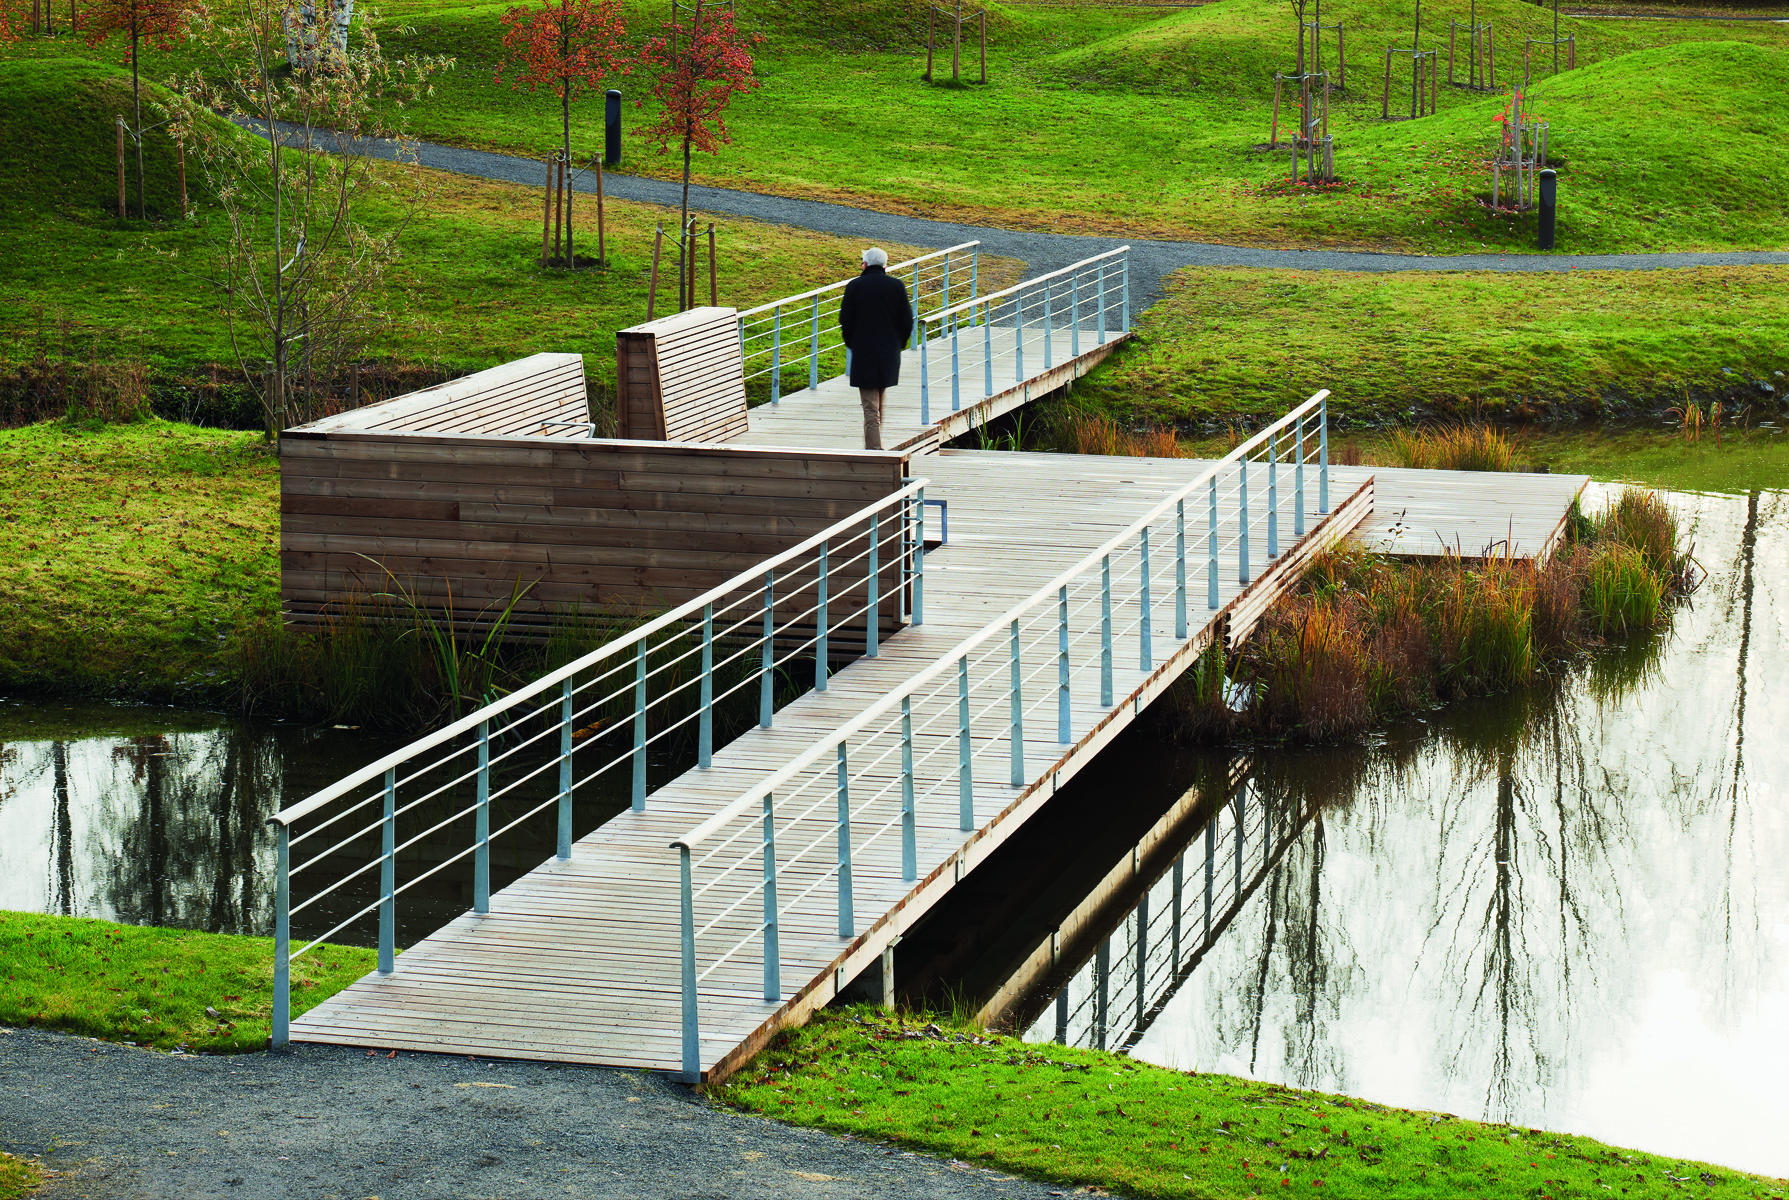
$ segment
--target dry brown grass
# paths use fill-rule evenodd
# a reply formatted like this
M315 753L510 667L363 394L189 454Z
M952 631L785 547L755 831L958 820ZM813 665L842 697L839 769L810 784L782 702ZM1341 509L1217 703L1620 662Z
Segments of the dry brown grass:
M1512 469L1515 456L1515 445L1500 431L1486 423L1441 426L1415 430L1396 430L1391 436L1389 445L1398 466L1426 469L1505 472Z
M1087 455L1172 458L1185 457L1176 434L1172 429L1151 426L1136 433L1127 432L1112 418L1102 413L1076 410L1068 414L1064 421L1067 438L1075 453Z

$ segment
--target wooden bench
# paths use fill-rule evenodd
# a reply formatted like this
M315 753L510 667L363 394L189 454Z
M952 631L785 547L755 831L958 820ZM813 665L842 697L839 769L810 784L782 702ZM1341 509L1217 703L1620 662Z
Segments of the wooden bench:
M748 432L747 407L737 313L734 308L704 307L617 331L617 368L619 437L630 440L721 443Z
M463 434L527 437L586 438L592 433L581 354L540 353L434 386L297 427L307 433Z

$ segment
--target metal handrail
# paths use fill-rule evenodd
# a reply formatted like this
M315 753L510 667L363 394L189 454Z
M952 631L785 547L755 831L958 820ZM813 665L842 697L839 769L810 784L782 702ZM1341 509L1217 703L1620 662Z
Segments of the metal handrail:
M927 667L890 692L688 832L669 843L674 848L694 850L701 842L818 760L820 756L891 711L945 671L955 669L958 659L995 637L1005 635L1011 623L1042 603L1056 603L1061 588L1100 566L1101 561L1120 549L1143 529L1199 489L1208 485L1225 467L1236 462L1314 409L1321 410L1330 392L1324 389L1225 455L1128 526L980 630L970 635ZM1322 487L1324 493L1318 512L1327 513L1327 464L1325 447Z
M747 588L756 588L766 573L814 549L877 512L922 493L930 479L916 479L891 494L698 596L666 612L657 618L492 703L364 767L273 815L269 822L290 827L293 822L427 750L445 744L546 691L554 685L700 612L706 605Z
M852 280L841 280L805 292L781 298L738 313L739 320L783 306L788 306L847 286ZM974 240L899 262L888 264L884 269L889 274L958 252L977 249L980 244L979 240Z
M1127 256L1131 247L1127 244L1044 274L1024 280L999 291L974 298L920 319L926 322L938 322L955 315L998 302L1034 288L1051 280L1078 272L1090 265L1117 256Z

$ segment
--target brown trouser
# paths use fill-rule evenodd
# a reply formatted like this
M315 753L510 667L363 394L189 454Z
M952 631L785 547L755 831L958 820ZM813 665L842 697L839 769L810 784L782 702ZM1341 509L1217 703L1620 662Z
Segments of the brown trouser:
M864 440L866 449L879 450L883 448L881 442L881 427L886 393L885 389L860 388L860 398L863 410L864 422Z

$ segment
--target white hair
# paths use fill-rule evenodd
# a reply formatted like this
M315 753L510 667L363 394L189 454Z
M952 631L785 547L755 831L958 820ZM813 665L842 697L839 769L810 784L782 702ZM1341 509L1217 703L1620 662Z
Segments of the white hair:
M862 254L862 263L867 266L886 266L888 259L887 252L880 248L872 247L864 250Z

